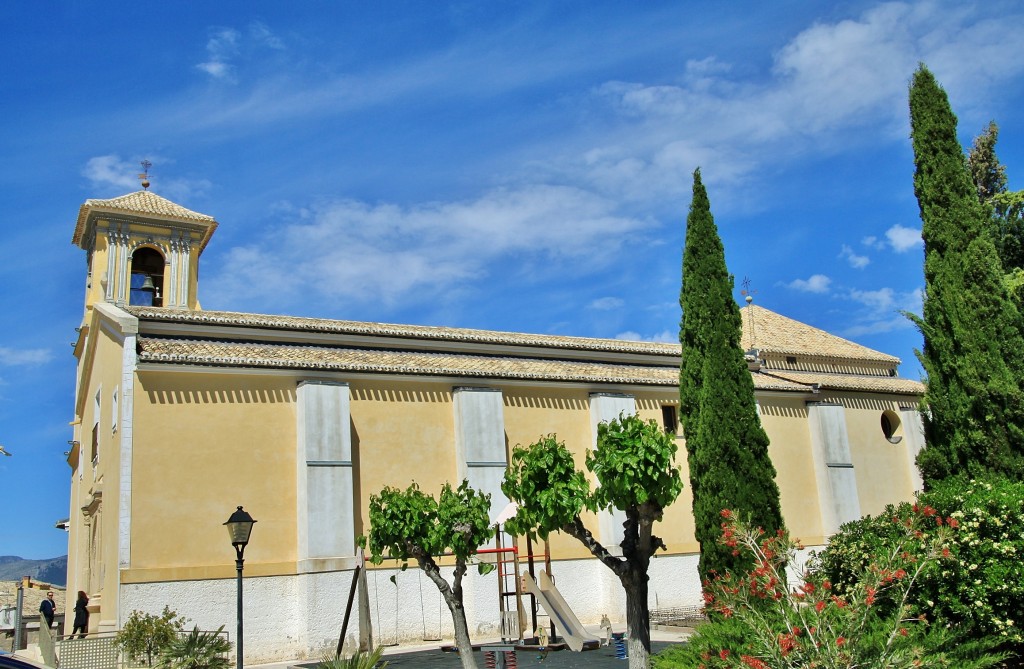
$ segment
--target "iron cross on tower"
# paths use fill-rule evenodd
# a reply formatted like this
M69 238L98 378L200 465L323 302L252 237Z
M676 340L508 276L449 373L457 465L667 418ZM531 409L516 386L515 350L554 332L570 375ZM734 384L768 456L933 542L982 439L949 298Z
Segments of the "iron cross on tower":
M148 173L149 169L153 164L149 161L145 159L140 163L144 171L138 175L138 176L144 189L148 189L150 185L149 177Z

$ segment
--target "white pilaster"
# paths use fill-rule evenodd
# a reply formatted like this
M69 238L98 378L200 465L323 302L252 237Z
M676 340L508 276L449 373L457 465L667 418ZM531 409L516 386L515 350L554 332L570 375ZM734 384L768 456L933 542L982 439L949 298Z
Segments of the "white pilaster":
M838 404L821 402L807 404L812 451L823 533L827 536L834 534L842 524L860 518L861 514L854 467L852 461L844 407Z
M499 389L480 387L455 387L453 391L453 403L456 431L455 441L459 480L468 479L471 486L478 491L491 495L491 517L493 518L507 506L508 500L501 490L500 486L507 468L507 454L504 421L503 394Z
M348 384L304 380L297 387L297 455L296 459L297 493L297 556L299 561L328 558L350 557L355 554L353 484L351 441L350 393Z

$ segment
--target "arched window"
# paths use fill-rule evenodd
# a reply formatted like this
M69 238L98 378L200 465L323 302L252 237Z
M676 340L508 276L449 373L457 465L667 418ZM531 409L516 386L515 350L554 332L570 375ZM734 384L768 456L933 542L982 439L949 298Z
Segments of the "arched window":
M881 416L881 426L883 434L887 440L893 443L898 443L902 440L901 429L901 422L899 416L894 412L890 410L885 410Z
M164 271L165 263L163 256L156 250L148 247L137 249L132 256L130 294L129 304L141 306L162 306L163 300Z

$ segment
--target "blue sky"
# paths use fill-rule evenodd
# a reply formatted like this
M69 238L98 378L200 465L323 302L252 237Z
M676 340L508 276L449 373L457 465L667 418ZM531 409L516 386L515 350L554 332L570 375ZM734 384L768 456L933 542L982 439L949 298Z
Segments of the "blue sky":
M926 62L950 94L965 146L994 118L1002 128L997 149L1015 189L1024 185L1024 9L1018 2L646 2L247 2L201 3L2 3L0 127L0 201L6 214L0 300L0 441L14 456L0 458L0 483L7 512L0 534L0 555L46 558L66 553L66 537L52 523L69 515L69 469L64 460L73 412L74 360L70 346L82 316L86 255L70 243L78 207L88 198L109 198L138 190L139 161L151 160L152 191L221 222L202 259L200 298L205 308L562 334L676 341L681 255L694 168L700 167L736 282L748 277L760 305L904 359L901 375L918 378L919 335L898 312L920 309L922 281L919 213L913 193L906 90L917 63Z

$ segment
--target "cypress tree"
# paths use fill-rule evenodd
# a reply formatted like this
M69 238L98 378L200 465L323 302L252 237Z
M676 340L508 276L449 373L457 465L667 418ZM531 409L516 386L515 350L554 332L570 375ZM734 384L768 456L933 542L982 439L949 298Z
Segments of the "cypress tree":
M995 245L1008 282L1013 282L1013 275L1024 270L1024 191L1008 191L1006 169L996 156L995 147L998 137L998 125L992 120L985 131L975 139L968 156L968 166L980 200L987 208L991 216Z
M911 316L924 336L924 345L918 356L928 376L923 413L927 446L919 453L918 464L927 485L957 474L976 476L991 472L1024 479L1024 336L1020 314L1008 296L986 209L980 201L956 132L956 120L946 95L930 71L921 64L910 86L910 115L915 164L914 186L923 223L925 291L923 317Z
M769 438L761 425L755 402L753 382L740 344L741 316L733 295L733 278L727 271L723 246L713 219L707 194L698 169L694 174L693 197L688 218L683 263L683 277L680 303L683 311L680 334L683 351L680 379L681 416L686 441L696 537L701 547L699 571L703 581L713 572L742 571L750 566L733 555L732 549L719 544L722 509L730 508L770 534L783 527L775 469L768 455Z

